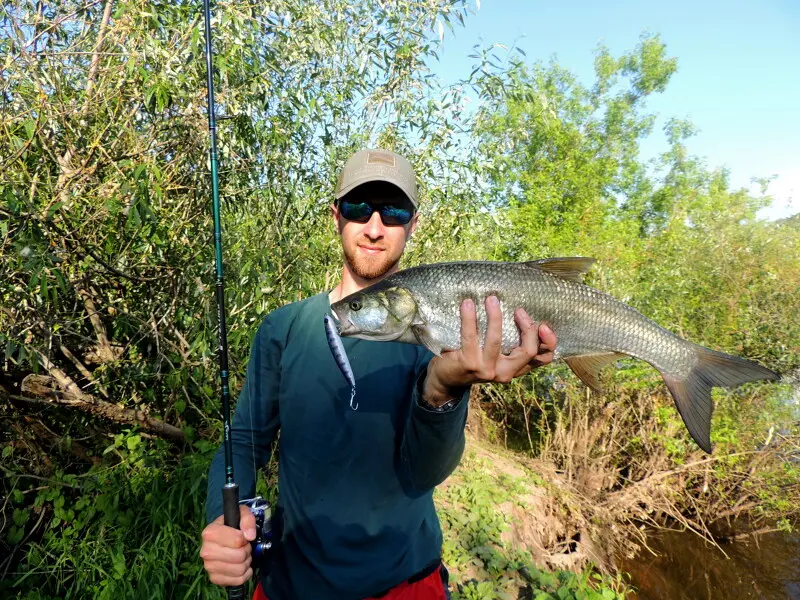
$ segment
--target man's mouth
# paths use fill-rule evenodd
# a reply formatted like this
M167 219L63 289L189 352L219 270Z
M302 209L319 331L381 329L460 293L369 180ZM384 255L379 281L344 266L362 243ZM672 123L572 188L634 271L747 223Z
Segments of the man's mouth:
M368 254L377 254L384 251L385 249L381 247L363 244L359 244L358 247Z

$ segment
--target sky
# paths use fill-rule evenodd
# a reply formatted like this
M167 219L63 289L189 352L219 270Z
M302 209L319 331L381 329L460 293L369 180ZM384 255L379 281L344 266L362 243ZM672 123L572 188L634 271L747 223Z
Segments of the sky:
M547 62L554 57L587 85L593 81L594 51L601 42L616 56L634 49L643 32L659 34L670 57L677 57L678 67L665 92L649 98L648 111L659 115L652 136L641 145L645 160L668 148L660 127L670 117L689 118L700 131L686 142L690 153L704 158L709 168L728 167L732 188L752 187L752 177L778 176L767 191L773 198L773 206L758 213L766 219L782 218L800 212L800 0L655 0L578 0L560 2L528 0L469 0L471 12L463 27L445 28L439 63L429 65L445 85L468 76L476 60L469 57L475 44L499 43L521 47L529 59Z

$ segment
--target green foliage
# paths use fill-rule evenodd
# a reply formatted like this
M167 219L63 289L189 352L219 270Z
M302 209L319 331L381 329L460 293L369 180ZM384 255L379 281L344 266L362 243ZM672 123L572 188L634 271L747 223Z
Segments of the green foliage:
M595 256L598 260L586 282L626 302L671 331L700 344L761 362L781 373L792 374L800 364L800 329L795 315L800 312L800 238L796 218L777 223L758 220L756 214L770 199L729 188L725 171L709 171L700 160L689 155L686 143L695 130L690 123L673 119L665 125L670 148L651 166L639 160L639 141L650 132L653 117L645 112L648 95L662 91L677 67L658 38L644 36L635 51L615 57L602 47L596 54L594 83L587 87L558 65L526 64L516 58L504 67L486 65L475 79L487 102L476 117L475 130L481 149L476 161L484 171L499 216L508 230L493 257L523 259L563 255ZM559 419L573 419L561 411L572 404L551 387L572 376L556 369L500 391L493 388L487 392L505 423L518 430L524 426L528 445L535 453ZM749 405L727 413L725 403L742 396L718 396L722 404L711 431L721 452L752 447L754 438L763 440L769 427L785 428L793 419L777 406L790 401L791 389L772 387L748 398ZM672 406L664 405L651 415L664 433L653 433L672 460L681 463L695 449L682 427ZM617 395L625 396L663 386L655 372L646 365L626 365L614 374ZM768 411L755 419L754 410ZM573 402L584 402L576 393Z
M142 598L165 597L222 598L221 589L209 583L197 555L197 540L204 523L205 487L210 454L197 452L175 459L162 442L145 442L138 433L117 435L108 449L105 461L80 475L58 472L43 487L24 475L11 478L15 498L31 504L25 511L15 509L15 515L25 512L25 520L42 520L47 524L42 535L40 528L15 569L8 573L0 586L4 597L16 591L19 598L81 597L104 598Z
M596 81L591 88L585 87L570 73L557 65L528 64L516 59L502 72L484 71L476 80L486 102L476 118L475 132L480 145L480 161L490 179L490 193L501 205L509 207L512 232L507 238L511 243L503 254L513 259L558 255L598 236L619 214L621 208L646 203L652 186L638 157L638 141L650 132L654 118L641 112L647 96L662 90L676 68L675 60L666 58L664 45L656 38L645 37L634 51L615 60L605 48L599 48L595 64ZM624 235L627 229L645 224L626 223L618 225ZM623 207L617 206L620 198L624 199Z
M597 49L594 82L581 82L561 66L516 60L502 66L486 51L466 85L439 90L426 67L438 50L431 28L463 21L467 6L463 0L413 0L404 3L281 0L269 4L220 2L216 8L215 41L229 342L233 393L240 387L250 341L263 316L276 307L336 285L341 251L328 211L337 170L353 148L382 144L408 154L421 176L422 220L403 265L454 259L521 259L580 254L599 258L588 282L627 302L670 330L699 343L760 361L785 374L800 367L800 242L797 218L767 224L755 215L770 199L729 188L726 172L710 170L687 150L693 124L674 119L665 126L670 148L650 166L639 158L639 143L654 127L646 100L665 89L678 65L658 36L644 36L636 48L619 56ZM214 355L216 351L202 20L194 2L43 3L17 0L0 8L3 112L0 128L0 440L4 473L1 593L27 597L221 597L220 590L208 584L197 556L208 455L220 441ZM605 492L697 461L697 453L652 368L627 362L609 378L611 394L593 402L564 367L551 367L508 386L488 388L494 434L548 460L576 478L585 472L613 473ZM670 499L692 519L702 496L710 512L753 500L759 517L776 519L784 530L795 528L797 468L780 453L798 440L791 387L754 387L718 395L711 437L722 457L707 472L688 472ZM502 540L511 524L497 506L518 501L524 483L478 471L444 492L445 560L457 570L480 569L481 579L462 585L459 598L500 598L521 576L540 598L613 598L622 584L593 574L545 573ZM171 425L185 439L176 446L153 438L153 423ZM467 97L473 91L482 102L474 117L466 117Z

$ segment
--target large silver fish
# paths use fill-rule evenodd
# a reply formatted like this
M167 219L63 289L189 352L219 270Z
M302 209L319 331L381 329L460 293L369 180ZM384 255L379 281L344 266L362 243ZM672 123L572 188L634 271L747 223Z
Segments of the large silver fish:
M380 341L397 341L423 345L435 354L460 348L460 303L470 297L476 304L481 341L485 335L486 317L483 301L487 296L497 295L502 311L502 352L507 354L520 344L520 332L514 321L514 309L522 306L536 322L548 324L559 338L554 358L565 360L574 373L590 388L600 391L599 372L604 366L625 355L646 361L659 370L692 437L704 451L711 453L710 426L712 411L711 387L731 387L750 381L779 379L776 373L756 363L709 349L685 340L671 333L626 304L582 283L583 276L595 259L578 257L546 259L521 263L485 262L478 261L429 264L396 272L380 282L340 300L331 306L338 319L340 335Z

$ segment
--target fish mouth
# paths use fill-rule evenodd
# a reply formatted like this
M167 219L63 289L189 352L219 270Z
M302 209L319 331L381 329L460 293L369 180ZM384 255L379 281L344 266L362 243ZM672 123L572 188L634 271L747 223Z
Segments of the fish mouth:
M358 330L355 325L353 325L349 320L345 323L339 323L337 326L337 330L340 336L345 336L354 334L358 332Z
M336 310L331 311L335 329L340 336L354 333L358 330L348 317L340 317Z
M334 325L340 337L348 337L373 341L393 341L402 336L402 332L397 333L381 334L369 332L364 332L357 327L346 315L340 318L338 314L332 310Z

